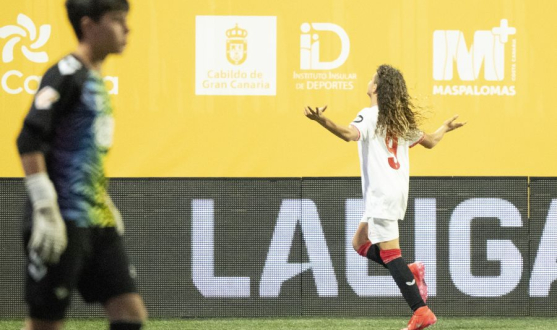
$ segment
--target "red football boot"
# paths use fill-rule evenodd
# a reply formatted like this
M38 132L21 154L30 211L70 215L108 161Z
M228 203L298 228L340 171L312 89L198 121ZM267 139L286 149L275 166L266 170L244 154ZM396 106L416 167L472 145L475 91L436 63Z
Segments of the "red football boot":
M407 328L401 330L419 330L424 329L436 323L437 319L433 312L426 306L422 307L415 311L408 324Z

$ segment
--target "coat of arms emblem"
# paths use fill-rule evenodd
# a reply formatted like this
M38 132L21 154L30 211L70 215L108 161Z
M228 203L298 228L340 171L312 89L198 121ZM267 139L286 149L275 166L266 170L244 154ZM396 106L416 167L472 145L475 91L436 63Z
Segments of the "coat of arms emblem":
M245 62L247 55L247 42L246 38L248 33L247 31L238 27L238 23L234 28L226 31L227 38L226 49L227 58L230 63L234 65L239 65Z

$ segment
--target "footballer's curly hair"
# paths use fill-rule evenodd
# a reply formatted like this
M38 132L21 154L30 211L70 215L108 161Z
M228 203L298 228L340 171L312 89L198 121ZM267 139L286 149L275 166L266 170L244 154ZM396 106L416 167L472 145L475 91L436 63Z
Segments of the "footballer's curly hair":
M377 87L376 92L379 112L376 130L376 134L384 134L388 139L401 138L408 140L412 140L416 139L419 132L419 125L422 119L422 116L419 110L413 103L411 98L408 93L405 81L401 72L397 69L389 65L383 64L378 67L375 80Z

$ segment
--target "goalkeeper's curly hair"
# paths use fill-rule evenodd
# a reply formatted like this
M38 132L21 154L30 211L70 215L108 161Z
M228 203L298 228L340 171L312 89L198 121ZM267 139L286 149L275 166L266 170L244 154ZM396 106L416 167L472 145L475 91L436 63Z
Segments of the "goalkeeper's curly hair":
M401 72L397 69L389 65L384 64L378 67L375 82L377 86L376 92L379 112L376 130L376 134L380 135L383 134L389 139L400 138L407 140L412 140L416 139L419 132L418 126L423 118L419 110L413 103L411 98L408 93L405 81Z

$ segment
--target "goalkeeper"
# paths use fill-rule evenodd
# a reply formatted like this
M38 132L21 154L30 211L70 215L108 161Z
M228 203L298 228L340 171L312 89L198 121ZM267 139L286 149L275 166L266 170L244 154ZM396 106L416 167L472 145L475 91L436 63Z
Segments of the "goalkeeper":
M17 140L17 144L25 174L25 183L29 197L26 208L24 237L27 257L25 296L30 311L25 330L61 330L72 290L77 289L86 302L101 302L106 312L112 330L139 330L147 317L143 302L136 289L133 269L129 263L123 245L123 226L120 214L113 204L107 192L108 183L104 173L105 156L111 146L114 126L113 111L100 71L103 62L108 54L123 52L129 30L126 22L129 6L127 0L66 0L66 8L79 42L76 50L62 59L45 73Z

